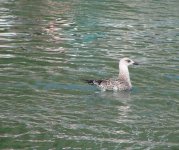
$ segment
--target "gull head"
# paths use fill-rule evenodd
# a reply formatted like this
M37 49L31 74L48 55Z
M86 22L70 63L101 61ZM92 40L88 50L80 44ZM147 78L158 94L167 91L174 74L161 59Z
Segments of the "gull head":
M131 65L138 65L138 63L129 58L125 57L126 58L122 58L119 63L120 63L120 66L127 66L127 67Z

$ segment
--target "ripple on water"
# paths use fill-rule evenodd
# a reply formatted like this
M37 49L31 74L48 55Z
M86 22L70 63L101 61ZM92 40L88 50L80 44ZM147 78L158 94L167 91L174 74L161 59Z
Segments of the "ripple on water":
M178 90L178 47L177 43L178 35L178 8L177 1L163 1L159 3L154 1L146 1L142 3L138 1L96 1L84 2L80 0L75 2L61 1L41 1L37 2L29 1L8 1L2 0L0 11L0 37L1 41L0 68L0 83L1 93L0 118L1 122L0 127L2 141L0 147L2 149L102 149L178 149L178 101L179 97ZM119 59L126 56L138 61L141 65L137 67L131 67L130 72L132 83L134 87L133 91L128 93L124 92L102 92L95 87L85 84L82 79L100 79L118 76L118 63Z

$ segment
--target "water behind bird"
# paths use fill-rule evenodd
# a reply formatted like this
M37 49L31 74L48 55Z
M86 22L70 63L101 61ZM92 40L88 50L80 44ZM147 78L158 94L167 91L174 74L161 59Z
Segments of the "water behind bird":
M1 140L0 149L155 149L159 150L168 149L178 149L178 103L179 98L178 87L179 83L178 68L178 1L149 1L141 2L136 0L132 1L97 1L93 0L89 1L61 1L57 0L51 1L19 1L1 0L0 25L0 45L1 49L0 60L0 83L1 90L0 99L1 103L0 108L0 138ZM129 67L133 90L130 92L102 92L98 89L83 82L82 79L104 79L118 76L118 60L124 57L129 57L142 64L136 68Z

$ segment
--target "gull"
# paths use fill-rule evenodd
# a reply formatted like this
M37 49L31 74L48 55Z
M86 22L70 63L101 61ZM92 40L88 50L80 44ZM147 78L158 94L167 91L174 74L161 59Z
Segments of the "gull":
M88 83L92 85L96 85L98 87L103 91L109 90L118 91L127 91L132 89L132 85L130 80L129 69L128 71L128 66L134 65L138 65L138 63L130 59L125 57L126 58L122 58L119 62L119 73L118 78L114 79L100 80L84 80Z

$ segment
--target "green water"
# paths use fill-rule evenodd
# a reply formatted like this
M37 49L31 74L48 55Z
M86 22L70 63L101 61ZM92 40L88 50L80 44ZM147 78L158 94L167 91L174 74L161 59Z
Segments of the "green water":
M0 7L0 118L0 149L59 149L69 150L73 149L110 150L138 150L142 149L149 150L179 150L179 41L179 0L173 0L169 1L157 0L142 1L136 0L89 0L41 0L37 1L27 0L0 0ZM86 79L101 79L111 77L116 77L118 73L118 59L127 56L137 61L142 65L135 67L131 67L130 72L132 83L134 88L130 93L124 92L101 92L95 87L88 85L81 80Z

